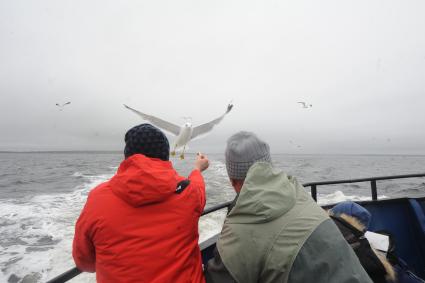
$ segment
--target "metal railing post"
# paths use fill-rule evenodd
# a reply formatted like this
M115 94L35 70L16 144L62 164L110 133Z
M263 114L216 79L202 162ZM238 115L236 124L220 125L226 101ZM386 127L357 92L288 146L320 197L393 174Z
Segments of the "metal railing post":
M311 195L315 202L317 202L317 186L315 185L311 185Z
M372 180L371 182L371 186L372 200L375 201L378 199L377 196L377 189L376 180Z

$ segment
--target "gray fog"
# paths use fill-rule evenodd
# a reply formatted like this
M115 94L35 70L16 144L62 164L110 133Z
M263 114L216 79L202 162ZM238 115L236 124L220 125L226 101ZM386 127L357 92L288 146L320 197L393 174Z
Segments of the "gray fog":
M0 150L120 150L124 147L123 136L129 128L144 121L123 107L124 103L139 110L178 124L184 124L183 116L190 116L195 125L206 122L222 114L231 100L235 107L208 137L189 143L189 151L222 153L228 136L239 130L253 131L270 144L272 153L376 154L425 154L425 0L351 1L332 0L318 1L197 1L114 1L0 0ZM298 101L312 103L312 108L302 108ZM69 102L61 111L55 104Z

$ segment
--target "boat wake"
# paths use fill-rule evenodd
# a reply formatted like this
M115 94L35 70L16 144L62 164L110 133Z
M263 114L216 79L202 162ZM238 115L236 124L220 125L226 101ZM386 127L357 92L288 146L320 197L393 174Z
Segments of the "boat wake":
M111 177L107 175L89 176L89 181L82 185L77 187L75 192L50 195L39 195L25 201L17 200L0 200L0 207L0 245L3 249L0 253L0 282L17 282L21 280L25 282L42 282L73 267L73 262L71 253L75 222L91 188Z

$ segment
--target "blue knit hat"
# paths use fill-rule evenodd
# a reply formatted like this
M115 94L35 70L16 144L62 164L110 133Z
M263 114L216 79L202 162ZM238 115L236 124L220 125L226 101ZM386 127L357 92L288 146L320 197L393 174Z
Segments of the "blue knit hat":
M164 161L169 161L169 143L167 138L162 131L155 127L150 124L145 123L134 127L127 131L125 135L125 143L126 143L124 151L125 158L127 158L134 154L142 154L148 157L153 158L158 158Z
M363 207L356 203L351 201L345 201L338 204L331 209L331 212L336 216L343 214L354 217L360 221L365 227L366 231L368 228L371 220L371 216L370 212Z

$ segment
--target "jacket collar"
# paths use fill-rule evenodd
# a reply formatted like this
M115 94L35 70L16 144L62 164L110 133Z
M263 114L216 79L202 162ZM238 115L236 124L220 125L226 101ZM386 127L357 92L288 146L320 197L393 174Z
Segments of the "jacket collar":
M289 211L295 204L297 195L296 190L296 186L291 182L286 174L273 168L271 164L267 162L258 162L251 166L248 172L242 188L237 198L234 206L229 213L226 221L230 223L262 223L271 221L279 217Z
M134 207L163 201L175 193L176 187L179 180L179 176L173 168L171 162L153 158L149 158L141 154L135 154L123 161L120 165L116 175L110 181L113 193Z

